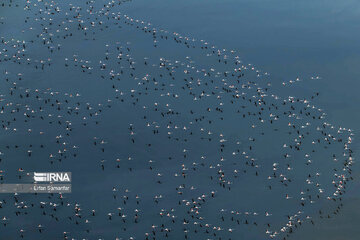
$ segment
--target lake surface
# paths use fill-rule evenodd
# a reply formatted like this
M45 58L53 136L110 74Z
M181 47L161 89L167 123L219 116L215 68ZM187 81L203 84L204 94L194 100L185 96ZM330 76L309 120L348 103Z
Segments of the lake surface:
M1 132L1 152L5 154L0 169L5 171L5 183L17 181L18 167L29 171L70 171L73 175L73 192L65 197L69 207L59 207L55 214L51 203L60 201L54 196L19 195L25 205L35 204L27 214L14 215L15 209L9 204L3 204L0 217L6 216L10 219L8 225L0 227L0 239L19 239L19 229L25 229L25 239L63 239L63 232L77 239L116 239L144 238L145 231L151 234L151 225L156 224L157 239L165 239L164 231L160 231L161 223L172 226L169 239L184 239L184 227L189 229L189 239L223 238L242 239L269 239L269 234L265 234L266 224L271 221L271 228L278 229L288 220L286 216L297 212L299 203L292 198L285 200L285 195L295 196L306 189L304 182L308 175L321 171L320 184L326 191L330 191L333 169L342 166L335 163L325 164L332 154L341 155L341 145L317 151L312 157L320 160L309 167L302 163L303 155L294 153L294 171L286 176L294 180L289 188L274 184L272 192L266 192L263 187L268 185L266 178L272 174L272 165L283 154L282 145L292 141L286 134L287 120L279 120L279 134L274 133L271 124L254 133L250 126L255 120L238 119L228 112L234 109L225 103L223 115L205 110L208 106L218 106L220 100L212 98L195 103L192 96L182 92L181 88L189 86L175 80L187 78L185 71L214 68L219 72L230 71L216 55L206 56L209 50L200 49L202 39L221 49L234 50L241 61L271 75L264 78L272 84L271 93L277 94L285 99L289 96L308 99L315 94L320 93L310 102L326 113L326 122L353 130L351 148L354 152L353 181L348 181L340 212L321 219L317 213L319 208L332 214L334 205L322 199L304 207L304 212L314 220L315 226L306 221L290 235L289 239L356 239L360 231L357 227L360 219L358 203L360 199L359 169L356 157L360 146L356 140L360 120L359 105L360 54L360 3L356 1L310 1L294 2L275 0L236 1L232 0L217 1L133 0L114 7L102 7L109 2L93 1L95 15L88 14L89 4L67 1L56 2L60 12L47 16L46 1L28 4L31 10L23 11L24 2L13 1L11 6L0 7L1 21L0 34L8 43L1 47L13 54L11 45L17 40L26 41L26 56L18 59L21 64L3 60L0 64L3 77L0 89L5 102L18 103L21 109L42 107L52 125L45 124L37 118L24 124L12 120L14 116L21 120L24 112L16 113L5 112L2 117L3 122L11 121L18 130ZM235 166L238 162L232 160L235 149L248 152L249 137L256 139L254 155L261 168L259 179L251 167ZM196 47L192 48L157 37L155 44L150 33L144 34L130 18L150 22L149 29L155 27L160 35L172 37L174 32L189 37L188 42ZM190 129L205 129L226 139L226 151L220 153L216 140L203 142L208 136L195 131L192 136L174 129L186 127ZM215 178L219 171L233 172L234 168L249 171L236 179L229 177L231 191L223 190ZM188 228L181 221L190 217L187 206L207 192L206 203L196 206L204 220L191 220ZM225 230L216 230L219 236L203 232L193 233L197 229L196 222L208 221ZM60 102L61 111L36 99L20 98L18 94L25 95L29 88L31 97L37 94L43 99ZM169 141L167 131L161 131L156 138L152 132L161 126L171 127L175 138ZM229 220L231 210L240 211L242 226ZM211 93L211 87L193 84L190 91ZM71 18L75 23L69 23L65 11L71 16L79 11L82 27L79 31L77 18ZM256 73L243 69L246 79L257 82ZM159 216L159 211L174 217L176 226ZM154 102L170 113L166 118L158 114ZM202 84L212 78L194 71L193 81L204 77ZM60 134L66 144L78 148L62 147L55 141ZM106 17L106 9L122 18L118 21ZM126 223L116 216L120 207L128 218ZM26 151L30 143L36 146L29 161ZM14 203L14 197L8 194L0 197L8 203ZM170 98L163 100L167 93L178 94L181 101ZM202 120L194 119L190 110L207 117ZM34 132L46 131L45 135L28 135L28 127ZM74 215L77 204L81 207L82 219ZM224 102L232 100L219 89L219 95ZM311 150L311 142L304 142L304 154ZM49 157L52 153L61 160L50 164ZM180 175L186 171L187 179L174 178L174 172ZM172 72L158 67L160 63L167 67L176 66ZM138 209L141 221L138 225L133 222ZM315 126L323 121L309 118L308 122ZM37 224L45 225L45 232L38 233ZM262 215L271 209L272 221ZM209 193L215 189L218 194L212 201ZM158 83L153 86L150 79L156 75ZM9 95L9 89L15 86L16 81L15 95ZM215 78L218 82L227 77L218 74ZM172 117L172 108L182 114ZM91 209L96 209L96 217L91 217ZM69 12L70 3L77 7ZM89 24L92 20L96 23L93 29ZM20 151L14 148L16 144L22 146ZM249 88L248 95L257 93ZM113 219L109 220L108 213L113 213ZM158 78L168 73L167 79ZM54 12L54 6L49 6L50 12ZM26 67L26 58L32 60ZM213 173L215 181L208 180ZM136 203L139 194L142 203ZM282 239L286 234L273 237ZM13 49L23 49L21 44ZM251 110L253 104L245 103ZM179 203L186 199L188 205ZM159 94L162 85L164 95ZM197 171L190 172L192 165ZM212 120L212 125L203 122ZM44 202L45 210L39 207ZM106 69L100 68L106 62ZM149 172L149 167L157 170ZM159 29L169 32L163 34ZM176 195L183 190L182 196ZM73 130L64 129L64 125Z
M359 112L359 86L360 72L358 68L360 64L360 34L358 22L360 22L360 4L356 1L302 1L298 2L280 1L218 1L214 1L157 1L153 2L141 1L134 2L136 7L128 5L128 10L135 14L140 12L154 23L168 29L204 39L225 48L238 50L243 58L264 70L272 73L272 81L280 82L300 77L305 79L300 88L290 92L294 94L313 89L321 93L316 103L327 112L329 121L336 124L349 127L358 133L360 119ZM359 233L356 226L360 221L358 204L360 195L359 186L359 174L355 173L356 177L345 199L346 210L338 217L307 228L296 233L295 239L313 238L318 239L356 239ZM322 79L316 82L308 79L318 74ZM360 145L355 140L354 149L356 156Z

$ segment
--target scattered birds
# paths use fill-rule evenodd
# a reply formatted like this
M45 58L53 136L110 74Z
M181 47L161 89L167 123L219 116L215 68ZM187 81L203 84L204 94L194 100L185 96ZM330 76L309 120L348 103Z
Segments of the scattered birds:
M1 37L0 60L1 64L0 113L2 136L0 151L0 183L6 183L13 176L24 181L29 173L43 169L72 172L74 189L72 194L2 194L0 204L0 236L27 239L41 238L88 239L96 238L142 239L237 239L235 234L240 233L250 239L265 237L284 240L304 223L316 224L315 215L321 219L334 217L343 207L342 198L352 174L353 154L351 149L353 130L327 123L325 112L311 101L321 93L316 92L309 98L276 95L272 88L270 74L241 61L235 50L222 49L204 40L199 40L159 28L149 22L123 13L123 4L132 5L131 1L86 2L50 1L44 0L2 4L2 8L9 8L24 15L18 35ZM283 86L305 83L298 76L295 80L283 81ZM321 201L328 201L332 208L322 209ZM1 22L12 21L2 17ZM310 79L322 79L317 75Z

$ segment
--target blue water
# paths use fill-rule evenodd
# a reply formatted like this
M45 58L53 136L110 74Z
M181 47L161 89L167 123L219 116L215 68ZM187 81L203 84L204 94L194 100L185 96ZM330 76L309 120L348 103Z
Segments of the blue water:
M173 179L170 173L180 171L179 164L166 161L167 156L174 154L174 158L182 158L182 146L167 141L165 133L155 140L139 119L144 115L140 106L132 108L130 100L124 105L115 104L107 110L107 98L115 102L113 84L121 91L127 92L138 87L135 82L125 80L109 82L100 78L102 72L98 70L99 59L104 60L106 48L112 57L116 57L115 44L131 47L131 55L137 63L137 77L152 71L150 67L141 67L142 57L149 57L151 62L158 63L160 57L169 58L174 65L175 59L186 63L185 56L192 56L199 68L213 66L221 69L212 58L203 57L201 50L182 47L168 41L161 41L155 51L151 37L123 23L121 31L96 29L96 41L86 40L82 34L76 35L76 25L70 30L75 35L69 40L59 40L61 51L50 54L52 66L42 71L27 69L7 63L1 63L1 68L14 73L18 71L24 73L24 81L17 83L24 88L50 88L60 92L58 99L67 99L63 93L81 93L80 97L71 101L70 106L75 106L77 101L81 102L80 115L84 115L86 103L103 111L97 119L103 123L98 128L92 120L87 127L81 127L82 119L71 117L75 135L66 138L66 143L80 145L79 158L52 165L48 164L48 155L58 150L55 143L44 150L34 151L33 156L38 161L24 161L25 154L5 149L7 161L2 162L1 169L11 172L21 167L30 171L47 170L72 171L74 176L73 193L67 197L72 204L79 202L88 216L92 206L105 216L93 221L91 234L85 234L86 224L75 225L70 221L63 220L61 225L55 221L42 219L40 210L31 210L35 220L23 217L28 239L61 239L62 231L69 231L73 237L114 239L116 235L126 239L137 233L148 231L159 210L149 202L142 202L141 210L146 216L140 226L128 223L126 233L117 228L122 224L119 219L109 223L105 214L122 205L121 200L112 201L112 186L120 187L119 199L127 188L134 192L141 192L142 199L148 199L158 192L170 196L163 199L162 206L167 212L177 201L177 196L172 195L174 185L180 185L184 181ZM198 40L203 39L222 49L235 50L243 62L252 63L263 72L269 72L274 92L282 96L311 97L316 91L321 94L312 102L327 113L326 121L335 125L353 129L356 137L359 128L358 91L360 39L359 22L360 3L356 1L306 1L298 2L261 0L251 1L192 1L134 0L118 7L122 14L149 22L158 29L165 29L170 33L175 32ZM293 210L292 205L286 206L286 201L276 198L284 195L282 188L274 189L275 193L266 194L268 204L261 204L262 185L266 184L264 180L244 175L232 189L231 194L225 193L202 210L205 217L214 222L219 221L218 210L222 207L244 211L266 211L269 204L274 210L274 225L282 225L285 215ZM357 163L353 168L354 181L347 185L347 191L343 199L343 209L330 219L320 219L314 214L316 210L309 206L306 213L314 217L315 226L307 222L292 235L290 239L356 239L359 231L356 227L360 220L357 203L360 196ZM27 29L22 33L24 18L28 16L34 21L34 11L25 13L21 8L5 7L0 10L6 24L0 25L0 32L8 41L12 38L29 40L35 38L33 32ZM215 123L214 133L222 132L232 140L238 139L245 142L252 131L241 120L230 117L225 123ZM178 111L187 112L192 103L192 99L181 95L181 102L169 99L165 101L154 90L151 95L139 97L144 105L154 102L168 103ZM199 159L206 152L207 156L218 156L215 143L205 145L191 139L185 146L193 158ZM197 193L186 192L184 198L190 198L211 190L212 186L207 186L207 170L203 170L203 176L199 173L191 174L185 185L198 184ZM35 146L50 140L46 137L33 138L21 132L14 135L1 135L2 145L13 145L22 140L26 146L31 141ZM263 239L267 236L251 226L238 229L232 239ZM269 143L269 137L265 137L264 142L257 143L262 147L255 157L277 161L276 148ZM32 59L47 59L50 53L40 45L29 44L27 52ZM155 161L156 168L164 174L163 186L153 192L158 178L147 171L150 158ZM0 235L7 239L15 239L19 236L16 222L5 228L1 228ZM72 60L75 53L77 59L91 61L85 64L93 66L92 74L82 73ZM136 132L141 133L141 138L136 140L139 145L135 146L128 141L130 124L134 124ZM323 170L324 184L330 178L332 169L321 162L315 168ZM105 154L98 147L94 148L92 140L95 136L107 142ZM179 118L170 117L176 124L185 125L193 118L186 113ZM48 230L40 236L31 226L43 223ZM62 128L47 128L52 143ZM214 99L193 106L201 111L209 104L217 104ZM156 124L166 124L157 114L147 112ZM295 178L304 174L307 168L299 164L298 170L291 176ZM183 239L180 225L170 239ZM120 158L123 165L119 173L114 168L116 158ZM35 132L45 128L40 121L31 125ZM74 210L64 209L57 216L66 218ZM128 215L137 208L136 203L129 201ZM281 142L288 141L286 137L274 134L273 138ZM106 174L100 170L100 159L105 159ZM11 84L5 83L0 88L6 95ZM151 140L154 147L149 151L142 147ZM118 65L109 62L107 67L118 72ZM351 144L356 156L359 146L356 140ZM315 156L320 159L327 159L326 150ZM295 182L292 194L296 193L302 182ZM33 196L23 196L29 201L41 201ZM136 156L136 163L128 162L128 156ZM233 199L241 199L246 196L243 203L234 204ZM69 68L63 68L65 58L69 58ZM318 202L325 209L333 207L324 202ZM302 80L290 85L286 82L298 78ZM124 71L130 73L127 63L123 61ZM60 7L68 6L69 0L59 3ZM136 168L136 174L128 172L128 167ZM24 104L36 105L36 103L19 100ZM56 113L55 109L49 107L48 112ZM231 159L230 153L226 153L225 159ZM224 166L225 170L232 170L232 166ZM183 163L190 168L192 161ZM261 217L259 222L267 221L265 217ZM97 1L95 6L101 6L101 1ZM84 3L73 3L85 7ZM128 94L124 99L131 99ZM180 207L179 212L186 211ZM205 240L206 234L201 236Z

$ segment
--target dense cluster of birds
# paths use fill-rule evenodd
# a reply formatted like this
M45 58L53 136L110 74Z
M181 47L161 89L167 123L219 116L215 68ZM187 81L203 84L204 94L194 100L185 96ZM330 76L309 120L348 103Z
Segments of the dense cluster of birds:
M0 64L1 74L0 99L1 106L0 183L19 182L35 171L71 171L73 176L73 189L71 194L0 194L0 239L216 239L220 240L241 239L290 239L292 233L304 224L314 224L322 219L334 217L342 208L342 197L351 178L353 159L351 145L353 134L350 129L333 125L326 121L326 113L312 103L319 93L307 98L277 94L278 89L273 88L270 74L242 62L236 51L219 48L207 42L155 27L151 23L123 13L123 6L129 7L133 2L117 0L108 1L28 0L23 2L13 0L2 3L1 10L15 12L1 18L2 27L9 26L17 19L19 31L0 38ZM287 86L302 80L297 79L282 83Z

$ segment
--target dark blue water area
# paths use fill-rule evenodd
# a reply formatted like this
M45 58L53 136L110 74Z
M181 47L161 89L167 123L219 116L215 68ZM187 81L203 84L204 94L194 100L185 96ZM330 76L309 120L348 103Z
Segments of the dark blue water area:
M135 14L140 11L153 22L166 28L198 38L207 40L225 48L238 50L242 58L271 73L272 81L279 84L284 81L294 80L298 77L303 80L300 84L294 83L295 87L286 88L282 90L292 95L300 95L312 92L319 91L321 95L316 100L318 106L324 109L330 122L343 126L347 126L358 132L359 113L358 108L359 97L358 90L358 81L360 74L358 67L360 62L359 53L359 43L360 38L358 22L360 6L357 1L348 1L344 2L334 1L190 1L169 1L156 4L152 2L144 7L145 1L138 1L136 7L128 5L128 10ZM359 182L355 181L348 192L346 205L346 209L338 218L328 220L315 226L308 227L294 235L296 239L308 238L313 239L356 239L359 233L355 226L359 221L358 207L359 195ZM320 76L322 80L310 80L316 76ZM360 146L354 141L354 151Z
M259 67L265 71L269 71L273 76L272 80L282 82L300 77L305 83L300 85L306 90L323 89L320 99L323 108L330 106L327 112L332 117L341 117L342 123L354 124L357 112L355 109L350 109L351 102L355 102L357 96L356 85L359 74L356 68L359 61L358 55L359 49L358 41L360 37L357 24L358 20L359 3L355 1L340 2L336 1L303 1L299 2L279 1L211 1L178 1L156 2L138 1L126 6L129 15L141 12L142 16L158 26L200 39L204 39L220 47L237 50L243 58ZM310 81L310 76L322 76L322 81ZM341 112L348 108L351 113L351 117L344 116Z
M88 15L89 5L82 2L61 1L56 3L62 11L53 15L38 14L48 1L31 3L31 10L24 10L22 2L16 1L21 7L1 7L0 35L7 43L1 47L11 56L26 42L26 55L17 62L1 61L1 102L7 104L1 118L12 123L0 135L2 159L0 169L4 171L5 183L19 181L17 169L22 168L26 171L71 171L73 176L73 192L64 196L61 206L59 196L20 194L16 199L10 194L0 196L3 201L0 216L9 218L0 228L0 239L19 239L21 229L25 229L25 239L63 239L64 234L77 239L131 239L145 239L145 233L155 231L159 239L166 239L164 228L171 229L168 239L219 239L269 239L270 232L278 231L273 237L280 240L290 234L279 231L291 219L300 219L304 223L294 228L288 239L357 239L359 218L358 202L360 194L357 163L352 167L354 180L347 183L341 211L334 213L339 203L316 197L320 188L330 195L334 190L334 173L342 171L342 163L349 155L342 156L344 143L311 143L323 135L315 128L325 122L333 124L324 131L344 140L351 134L347 130L338 132L338 127L351 128L355 136L351 145L356 163L359 114L358 109L359 47L359 2L311 1L294 2L275 0L238 1L232 0L188 1L134 0L117 6L100 9L109 2L97 1L91 4L99 15ZM282 118L270 124L270 113L282 114L292 110L280 103L289 96L310 100L309 116ZM258 117L247 113L258 113L259 106L247 100L257 95L256 87L266 88L272 84L265 102L279 105L279 111L263 109L263 124ZM240 83L223 73L233 71L230 59L237 55L246 68ZM76 9L69 12L70 3L81 8L81 16L89 30L78 30L76 18L71 18L75 23L67 22L65 11L72 17ZM288 122L305 127L301 151L290 150L288 146L299 141ZM208 49L201 49L203 39L218 50L226 49L229 64ZM149 29L156 28L158 35L168 36L169 40L157 37L155 43L151 33L143 33L141 21L150 22ZM239 87L239 93L246 101L232 104L233 96L225 92L233 86ZM189 37L190 47L172 40L174 32ZM283 173L291 182L270 178L274 172ZM107 9L121 20L115 20L101 14ZM54 23L45 34L41 24ZM295 109L303 108L304 102L294 102ZM44 232L38 233L38 224L44 225ZM14 215L17 207L22 213L18 216ZM81 218L74 212L79 206ZM135 224L135 214L139 215L139 223ZM97 22L93 28L88 24L92 21ZM96 209L96 216L92 216L91 209ZM227 146L220 152L222 142ZM283 159L286 152L292 156ZM28 210L20 209L27 204ZM53 203L58 205L55 213ZM213 190L216 198L210 197ZM211 224L203 228L198 225ZM325 214L318 214L320 208Z

